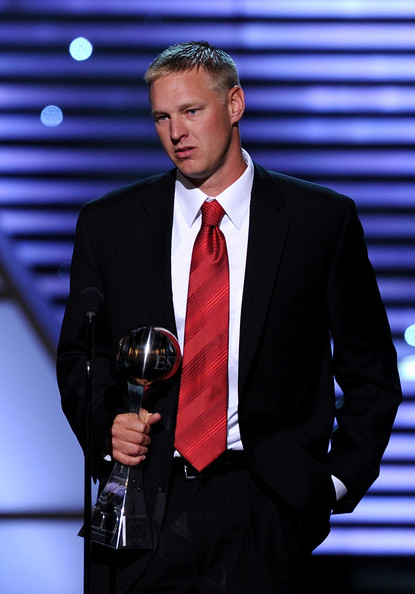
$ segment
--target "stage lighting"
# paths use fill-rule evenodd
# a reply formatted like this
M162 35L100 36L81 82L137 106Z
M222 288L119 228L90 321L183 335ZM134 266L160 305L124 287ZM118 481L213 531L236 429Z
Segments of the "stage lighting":
M79 61L87 60L91 56L93 51L93 47L89 40L83 37L78 37L72 41L69 47L69 51L72 58Z
M49 127L53 127L57 126L61 124L63 120L63 115L62 111L58 106L54 105L47 105L42 111L40 117L41 121L45 126Z

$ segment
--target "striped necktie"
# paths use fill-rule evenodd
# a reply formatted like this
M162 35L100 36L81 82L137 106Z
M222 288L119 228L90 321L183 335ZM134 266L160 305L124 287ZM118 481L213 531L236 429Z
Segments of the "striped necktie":
M226 449L227 439L228 356L229 314L229 267L225 237L218 227L225 213L218 201L214 200L202 204L202 224L194 244L190 269L183 355L183 361L176 428L175 445L180 454L194 467L200 471L211 463Z

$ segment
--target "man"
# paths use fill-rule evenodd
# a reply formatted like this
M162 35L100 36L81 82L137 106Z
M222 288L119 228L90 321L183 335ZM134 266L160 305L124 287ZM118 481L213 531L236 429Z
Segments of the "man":
M104 306L96 327L93 397L93 446L94 476L105 482L111 467L103 458L109 453L116 462L143 468L144 491L155 543L151 550L119 551L93 545L93 592L142 593L307 593L310 552L328 535L330 513L351 512L375 479L401 397L394 347L353 202L328 189L266 170L253 163L240 144L239 123L244 111L244 96L232 58L204 42L191 42L169 47L150 66L146 74L153 117L160 141L176 168L172 171L131 185L83 207L78 221L72 267L71 288L58 351L58 375L64 411L80 442L84 444L85 408L84 385L85 335L80 296L85 287L95 286L104 294ZM217 242L226 242L229 276L214 290L215 296L226 285L226 304L216 309L217 322L226 307L227 377L225 444L215 448L221 438L215 437L203 462L196 462L195 443L205 439L205 430L192 434L192 424L203 427L202 396L192 400L197 415L188 428L183 414L190 346L190 300L193 271L192 254L206 209L213 198L224 216L213 228ZM115 363L116 343L134 326L155 323L176 334L183 349L183 371L149 392L141 416L127 412L125 384ZM220 391L218 366L201 387ZM334 376L344 393L341 406L335 410ZM209 357L221 339L214 338L205 349ZM189 375L202 378L207 362Z

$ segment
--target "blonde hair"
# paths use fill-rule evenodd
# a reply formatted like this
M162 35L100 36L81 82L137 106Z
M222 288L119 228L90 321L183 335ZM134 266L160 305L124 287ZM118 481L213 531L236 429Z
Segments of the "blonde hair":
M149 88L158 79L168 75L192 70L202 68L211 76L213 83L219 93L226 93L235 86L240 86L240 82L238 73L234 60L224 51L216 48L205 41L190 41L173 45L169 47L165 50L151 63L146 72L144 78Z

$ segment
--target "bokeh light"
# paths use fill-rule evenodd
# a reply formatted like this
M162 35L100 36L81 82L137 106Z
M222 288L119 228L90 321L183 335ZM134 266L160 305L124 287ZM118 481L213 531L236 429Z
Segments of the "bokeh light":
M415 346L415 324L411 324L406 330L404 334L405 341L411 346Z
M72 41L69 47L69 51L72 58L79 61L87 60L91 56L93 51L93 47L89 40L83 37L78 37Z
M40 117L41 121L45 126L49 127L53 127L57 126L61 124L63 120L63 115L62 111L58 106L54 105L47 105L42 111Z
M411 381L415 381L415 355L412 355L401 358L399 362L399 370L400 376L402 380Z

